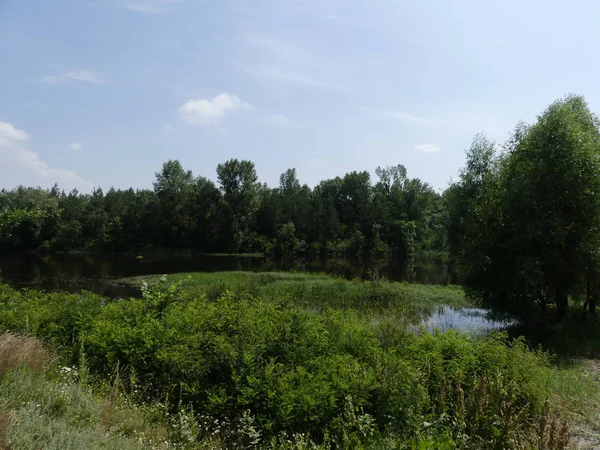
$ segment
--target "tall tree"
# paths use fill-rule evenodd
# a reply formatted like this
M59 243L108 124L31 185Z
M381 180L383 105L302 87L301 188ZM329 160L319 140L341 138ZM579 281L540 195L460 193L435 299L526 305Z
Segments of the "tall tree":
M162 170L156 174L156 180L154 184L154 190L158 197L160 206L160 217L163 245L189 247L191 246L191 236L195 226L194 218L190 213L190 203L194 178L192 172L184 170L180 162L176 160L169 160L163 164Z
M600 244L600 124L597 117L590 111L582 96L569 96L551 104L548 108L517 142L507 161L506 170L507 207L510 221L519 225L519 237L528 241L527 249L539 263L543 276L541 288L547 291L556 302L558 317L564 317L567 309L569 291L584 278L585 273L595 260L595 256Z
M259 206L259 185L254 163L250 162L252 161L232 159L218 165L217 170L217 175L223 194L224 199L228 206L231 220L231 251L238 251L242 248L244 241L248 236L249 227L254 219Z
M589 301L594 302L597 297L595 283L600 241L600 132L599 122L582 97L570 96L552 103L532 126L518 125L502 156L497 156L494 145L481 136L476 139L467 155L467 164L458 183L450 187L445 196L449 213L449 242L451 251L456 260L461 281L471 290L497 307L522 310L536 302L556 304L558 318L566 315L569 295L587 284Z

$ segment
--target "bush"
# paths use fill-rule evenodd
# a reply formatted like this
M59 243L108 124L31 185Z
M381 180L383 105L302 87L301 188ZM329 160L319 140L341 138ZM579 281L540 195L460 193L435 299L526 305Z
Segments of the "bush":
M144 287L144 298L107 302L91 295L47 294L1 288L0 328L28 331L63 346L65 356L76 362L83 347L87 368L100 382L118 373L124 387L141 398L165 402L168 411L178 417L179 439L219 439L226 448L245 448L256 443L284 448L301 448L311 442L339 448L422 448L433 445L437 448L518 448L533 439L527 431L544 416L558 424L544 401L553 394L551 378L557 376L546 353L530 351L521 340L510 341L502 333L485 338L453 332L439 334L409 333L401 320L390 315L375 320L360 310L361 302L388 308L398 301L399 286L383 282L357 283L315 278L309 286L297 282L301 276L276 274L237 278L236 293L226 289L233 284L222 279L193 294L164 280L157 285ZM410 287L402 287L402 302L415 302L419 294ZM306 308L311 297L316 302L331 302L344 308ZM277 296L282 278L287 279L286 296ZM543 428L538 441L550 441ZM226 426L199 426L212 423ZM197 425L189 425L190 416Z

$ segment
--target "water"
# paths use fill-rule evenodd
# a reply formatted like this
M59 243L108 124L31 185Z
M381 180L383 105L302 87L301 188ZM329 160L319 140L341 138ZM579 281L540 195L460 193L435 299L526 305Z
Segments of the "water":
M452 281L449 271L445 265L424 264L407 264L402 262L387 260L371 261L367 262L341 258L325 260L304 260L282 261L261 257L242 257L201 255L159 256L146 256L140 259L133 255L99 255L95 254L75 255L41 255L29 253L0 251L0 277L3 282L17 288L43 289L49 291L61 291L78 292L83 289L112 298L136 294L136 290L118 283L118 279L125 277L188 272L245 271L259 271L290 270L331 273L349 278L370 278L374 273L394 281L407 281L412 283L435 284L448 284Z
M438 309L422 321L421 325L429 332L433 332L437 330L442 331L452 329L479 334L485 334L491 331L506 329L517 324L515 320L507 316L496 314L488 310L476 308L455 308L445 305L441 305Z
M202 255L194 256L148 256L141 258L131 255L43 255L19 252L0 252L0 280L16 288L42 289L48 291L58 291L79 292L84 289L111 298L136 296L140 289L118 282L123 277L191 272L294 270L331 273L349 278L367 278L376 273L391 280L427 284L448 284L453 280L446 265L424 264L408 264L398 261L382 260L369 262L346 259L278 261L262 257L243 257ZM443 305L423 320L422 324L428 331L452 329L481 333L507 328L515 323L508 318L498 317L483 309L469 308L458 309Z

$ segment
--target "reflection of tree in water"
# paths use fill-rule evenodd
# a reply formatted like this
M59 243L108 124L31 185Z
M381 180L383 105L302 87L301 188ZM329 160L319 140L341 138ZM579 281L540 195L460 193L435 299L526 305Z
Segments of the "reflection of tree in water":
M328 273L348 279L374 280L384 278L393 281L404 281L428 284L448 284L450 278L446 265L423 264L413 261L408 262L390 259L365 259L340 257L324 259L314 258L279 258L222 256L200 255L161 255L138 257L134 255L39 255L20 252L4 253L0 254L0 265L4 281L16 287L50 290L64 290L72 292L79 292L84 289L103 295L113 296L115 280L124 277L190 272L242 271L273 271L277 270L290 271Z

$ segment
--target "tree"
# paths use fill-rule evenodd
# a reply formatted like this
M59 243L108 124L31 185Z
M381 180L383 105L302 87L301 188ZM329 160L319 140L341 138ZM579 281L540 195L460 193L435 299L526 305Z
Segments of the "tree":
M510 269L498 255L498 246L502 246L499 230L503 223L503 205L499 204L499 171L500 165L495 144L483 135L477 135L466 153L466 167L461 171L459 181L451 185L444 195L448 216L447 228L448 236L448 247L460 280L472 294L493 305L497 306L508 298L503 291L506 274Z
M548 303L556 303L558 318L563 318L567 310L569 294L587 285L589 305L595 305L598 255L600 244L600 124L595 115L591 113L582 97L570 96L552 103L533 126L518 125L511 139L507 142L505 155L498 156L492 143L481 136L477 137L467 155L467 164L458 182L451 186L445 196L449 216L448 231L451 252L456 261L460 278L467 288L495 306L505 309L524 309L538 301L543 307Z
M301 189L301 186L296 174L296 169L289 169L280 176L279 192L280 200L280 209L281 216L280 220L285 224L292 223L296 224L299 220L298 201L298 196Z
M581 96L569 96L553 103L517 141L507 161L506 172L507 207L510 220L518 225L519 239L527 241L528 256L538 262L542 273L541 290L546 293L544 301L552 297L556 304L559 318L565 317L569 292L585 278L585 274L596 265L596 253L600 246L600 123Z
M159 215L161 226L163 244L167 246L186 247L191 247L191 236L195 226L194 219L190 212L190 202L194 180L192 172L184 170L180 162L176 160L169 160L163 164L162 170L156 174L156 180L154 184L154 190L159 199L160 211Z
M279 254L283 256L293 256L299 242L296 236L294 223L288 223L279 227L277 234L277 249Z
M250 225L254 219L259 206L259 198L258 194L259 186L258 179L254 165L251 161L232 159L217 166L217 176L220 184L224 199L229 208L229 212L231 220L230 224L231 236L231 251L238 251L242 246L244 241L247 237Z
M213 182L203 177L198 177L194 183L192 195L190 197L190 202L189 211L195 223L193 243L193 248L205 252L222 250L221 246L223 238L219 232L223 227L223 216L221 212L223 206L223 202L221 194Z
M363 233L370 233L372 224L372 191L369 172L364 171L362 172L353 172L346 174L341 181L339 193L339 210L340 221L347 226L349 230L357 230Z

